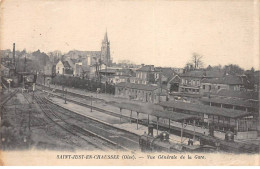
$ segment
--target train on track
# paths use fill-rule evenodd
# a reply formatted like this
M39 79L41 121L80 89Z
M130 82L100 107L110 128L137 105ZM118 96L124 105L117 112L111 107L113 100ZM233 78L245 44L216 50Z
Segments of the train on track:
M165 131L159 134L158 136L154 137L153 134L153 129L152 125L148 127L148 134L143 134L139 139L139 144L141 151L162 152L160 151L167 152L210 152L221 151L237 153L259 153L259 149L258 145L241 143L239 142L234 142L234 133L230 131L227 131L225 135L225 140L217 139L216 137L210 136L201 136L199 137L200 145L192 145L181 143L183 144L172 142L171 142L169 138L169 133Z
M170 141L169 134L168 132L164 131L155 137L153 135L153 127L154 126L150 125L148 127L148 134L144 133L144 134L140 136L139 141L139 145L142 152L213 152L218 150L218 147L214 146L206 145L193 145L192 141L190 139L189 142L191 144L183 144L177 143Z

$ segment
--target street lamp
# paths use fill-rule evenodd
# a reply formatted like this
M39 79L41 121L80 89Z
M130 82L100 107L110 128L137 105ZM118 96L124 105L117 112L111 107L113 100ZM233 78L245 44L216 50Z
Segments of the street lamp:
M67 104L66 101L67 89L65 91L64 98L64 102L65 100L64 104Z

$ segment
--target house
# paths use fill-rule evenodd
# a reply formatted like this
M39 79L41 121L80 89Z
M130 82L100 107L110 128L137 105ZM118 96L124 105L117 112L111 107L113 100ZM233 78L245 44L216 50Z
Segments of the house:
M216 93L221 89L225 89L235 91L240 91L242 87L243 89L244 87L244 83L245 79L240 76L232 75L224 75L223 77L213 78L205 78L201 80L200 92L201 94L202 95L206 93Z
M179 88L180 78L178 74L171 68L164 68L158 67L154 70L156 70L154 74L155 76L155 80L158 85L161 85L167 88L167 89L170 93L173 92L178 92Z
M73 70L71 66L69 65L68 61L62 61L60 60L56 65L56 74L59 75L71 75L73 74Z
M154 76L155 82L163 84L167 84L170 79L171 78L175 75L177 74L173 69L169 68L156 67L154 72Z
M83 73L82 66L82 62L77 62L79 63L75 63L73 73L73 75L77 77L81 77Z
M104 68L99 71L100 75L103 76L114 76L116 73L117 69L112 68L108 67L106 68Z
M122 82L115 85L115 96L117 97L128 98L126 99L136 100L144 102L156 103L167 100L167 89L162 88L158 86L148 85L140 84L128 83Z
M115 75L112 77L110 82L115 84L123 82L130 82L130 78L132 77L135 77L135 74L133 70L131 69L117 69Z
M173 68L173 69L176 73L180 74L184 73L184 69L182 68Z
M155 72L157 72L157 70L155 70L154 65L146 65L142 64L141 68L137 69L136 72L136 77L131 79L130 83L143 84L154 84L155 82Z
M220 71L215 71L197 70L193 70L195 71L190 71L180 75L181 78L181 82L179 88L179 92L184 93L199 95L200 93L199 94L201 84L201 80L204 79L220 78L221 77L224 75L224 72Z
M82 62L75 63L73 73L74 76L79 77L90 77L90 66L87 65L86 62L82 61Z
M181 79L179 75L177 74L173 76L168 80L167 84L167 88L169 92L169 93L178 92L179 90L179 85L181 81Z

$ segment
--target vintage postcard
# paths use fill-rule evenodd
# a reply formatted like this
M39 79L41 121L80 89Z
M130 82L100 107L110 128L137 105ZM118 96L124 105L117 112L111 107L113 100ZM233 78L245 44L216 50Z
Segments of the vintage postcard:
M7 166L13 165L32 166L53 165L72 166L76 165L107 166L121 165L126 166L160 166L191 165L195 166L224 165L260 165L259 82L260 69L259 54L259 0L197 0L193 1L175 0L110 0L1 0L0 9L0 56L1 60L0 111L0 165Z

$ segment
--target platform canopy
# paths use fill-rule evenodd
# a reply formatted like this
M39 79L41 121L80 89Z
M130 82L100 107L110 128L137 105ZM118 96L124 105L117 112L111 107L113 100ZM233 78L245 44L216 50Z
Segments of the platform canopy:
M211 115L215 115L232 118L236 118L245 117L251 115L252 115L252 113L243 111L230 109L215 107L206 105L189 103L173 101L170 101L166 102L162 102L159 104L163 107L177 109L193 112L198 113L202 113Z
M120 103L114 102L110 102L111 105L118 107L121 109L125 109L149 115L155 116L161 118L174 120L172 121L180 121L187 120L200 119L201 117L194 115L192 115L181 113L170 111L165 111L161 106L152 104L145 104L143 105L131 103L122 102Z
M254 108L256 109L259 108L259 102L257 101L247 100L239 99L223 98L208 98L204 97L206 98L202 98L199 100L206 102L210 102L214 103L230 105L235 106L241 106L245 107Z

